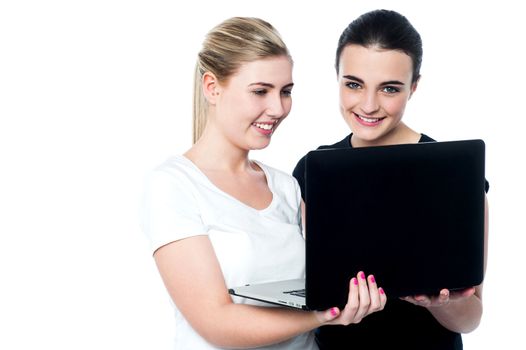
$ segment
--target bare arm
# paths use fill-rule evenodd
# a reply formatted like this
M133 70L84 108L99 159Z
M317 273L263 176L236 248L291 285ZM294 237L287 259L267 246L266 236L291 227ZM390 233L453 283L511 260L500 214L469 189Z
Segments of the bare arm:
M426 307L440 324L451 331L462 333L467 333L472 331L478 327L481 319L483 310L482 295L482 283L481 285L458 292L451 292L445 289L441 291L439 297L419 296L404 298L407 301ZM485 273L487 262L488 240L488 226L489 222L488 201L485 197L484 241L484 271Z
M357 323L368 314L382 309L385 304L385 295L376 287L376 283L364 279L352 278L350 285L349 300L345 309L341 311L335 308L321 312L308 312L276 307L262 307L240 304L234 304L227 290L221 270L208 236L196 236L171 243L158 249L154 254L156 263L169 294L186 319L201 336L214 345L222 347L241 348L262 346L283 341L318 327L324 324L344 324ZM197 305L194 300L200 301Z

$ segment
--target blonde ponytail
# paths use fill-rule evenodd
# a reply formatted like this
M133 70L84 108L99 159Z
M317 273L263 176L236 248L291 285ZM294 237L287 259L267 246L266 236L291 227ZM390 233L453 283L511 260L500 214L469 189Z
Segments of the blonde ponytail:
M192 142L194 145L201 136L204 129L206 125L206 120L208 105L202 89L202 73L198 62L195 68L194 83L193 106L193 133Z

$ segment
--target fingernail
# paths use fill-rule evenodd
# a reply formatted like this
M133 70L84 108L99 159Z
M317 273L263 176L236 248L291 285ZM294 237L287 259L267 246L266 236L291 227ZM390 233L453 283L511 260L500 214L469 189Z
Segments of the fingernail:
M331 307L330 312L332 316L337 316L337 312L336 308L332 308Z
M361 279L365 279L365 276L364 272L360 272L360 277Z
M355 278L353 278L353 281L354 285L358 285L358 280Z
M374 275L372 275L368 278L370 278L370 282L373 283L375 283L375 280Z
M382 290L384 289L380 287L379 289L378 289L380 294L385 294L384 290Z

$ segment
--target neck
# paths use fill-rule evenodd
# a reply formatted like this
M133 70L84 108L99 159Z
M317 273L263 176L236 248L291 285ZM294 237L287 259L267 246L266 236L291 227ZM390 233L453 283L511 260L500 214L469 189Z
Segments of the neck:
M247 171L253 168L248 157L249 151L241 148L229 142L218 132L209 132L205 129L201 137L184 155L200 168L203 170L226 171L234 173Z

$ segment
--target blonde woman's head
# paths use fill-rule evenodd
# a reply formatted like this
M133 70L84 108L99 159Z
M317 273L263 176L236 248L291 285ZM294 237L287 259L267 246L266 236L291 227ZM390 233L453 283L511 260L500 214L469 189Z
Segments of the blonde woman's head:
M202 79L204 74L208 72L214 75L218 82L225 83L239 68L242 64L266 58L286 55L290 57L289 52L279 33L271 24L258 18L248 17L233 17L221 23L212 29L206 36L196 62L194 84L193 133L193 140L194 144L200 137L206 124L208 104L202 91Z

